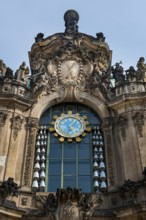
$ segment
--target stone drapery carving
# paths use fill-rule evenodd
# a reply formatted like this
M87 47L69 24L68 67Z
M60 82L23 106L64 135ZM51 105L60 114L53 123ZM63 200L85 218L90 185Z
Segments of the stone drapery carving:
M34 146L35 142L36 134L38 127L38 119L34 118L28 118L28 122L26 126L26 129L28 129L28 138L26 150L25 166L24 171L24 185L29 186L31 185L31 173L33 162Z
M1 112L0 113L0 127L3 127L5 124L7 116L7 113Z
M126 131L128 124L128 120L126 116L122 115L121 117L120 115L117 121L117 122L121 135L122 138L125 142L126 138Z
M18 132L21 130L22 126L23 119L18 115L16 117L15 115L12 119L11 117L11 127L13 131L13 137L15 141L18 135Z
M146 82L146 64L143 62L145 61L144 57L140 57L137 63L137 72L138 80L142 80L142 81Z
M108 169L109 183L109 187L112 186L114 186L115 182L114 177L114 171L113 160L112 145L112 139L110 131L111 129L112 124L111 123L109 119L105 119L102 124L102 129L104 133L105 141L105 146L107 153L107 165Z
M36 205L39 209L43 211L42 214L48 216L50 220L51 219L53 220L58 219L58 215L60 220L66 220L71 219L69 220L89 219L94 214L95 210L102 202L103 201L101 193L97 194L86 193L86 194L82 193L81 190L75 189L69 187L66 189L57 189L57 191L55 194L51 193L47 195L42 194L40 193L35 196Z
M124 82L125 80L124 70L122 66L121 67L122 62L118 62L120 63L117 63L113 66L111 68L111 72L113 75L113 80L114 78L116 83Z
M136 112L133 116L134 123L137 130L139 136L142 137L143 137L143 132L144 120L144 116L143 112Z

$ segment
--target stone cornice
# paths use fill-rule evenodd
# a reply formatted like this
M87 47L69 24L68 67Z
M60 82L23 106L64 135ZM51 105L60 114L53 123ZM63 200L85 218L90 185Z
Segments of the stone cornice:
M135 94L127 94L120 96L117 98L115 98L115 100L108 102L108 105L111 109L116 110L127 109L125 108L136 106L145 106L146 104L146 93L144 92L145 93Z
M0 94L0 106L4 106L11 109L18 109L24 112L25 111L26 111L31 108L34 103L34 101L29 99L24 98L14 94L10 94L6 93L8 94Z

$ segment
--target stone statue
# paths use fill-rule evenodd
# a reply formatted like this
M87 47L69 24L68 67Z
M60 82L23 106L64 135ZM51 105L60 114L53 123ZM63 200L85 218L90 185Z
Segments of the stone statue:
M124 69L123 68L120 64L122 63L120 62L118 63L117 63L113 66L111 67L111 71L113 75L113 79L114 78L116 83L117 83L125 81Z
M137 69L138 67L137 72L137 76L138 80L142 80L142 81L146 82L146 64L143 62L145 61L144 57L140 57L137 63Z
M65 24L66 30L65 28L65 33L68 35L74 35L78 33L78 27L77 23L79 19L79 16L77 12L73 10L68 10L64 15Z
M101 32L96 34L97 38L97 41L100 42L104 42L105 41L105 37L103 33Z
M125 73L126 71L127 80L130 82L135 82L137 79L137 73L133 66L130 66L129 69L126 70Z
M29 69L30 68L26 67L26 63L24 62L23 61L19 68L20 69L16 70L15 77L16 81L25 82L26 83L29 73Z
M3 60L0 60L0 79L4 79L7 69L6 65L4 64Z

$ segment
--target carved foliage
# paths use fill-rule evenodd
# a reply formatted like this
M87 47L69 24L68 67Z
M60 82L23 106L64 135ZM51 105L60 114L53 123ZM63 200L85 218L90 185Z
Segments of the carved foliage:
M113 186L114 184L114 169L113 162L112 147L112 142L110 130L111 130L111 123L108 119L104 121L102 125L103 133L104 131L105 141L105 146L107 154L107 164L108 170L109 182L110 186Z
M33 162L33 158L34 146L36 136L36 132L38 128L38 119L34 118L28 118L28 123L26 127L27 130L28 128L28 136L26 152L25 166L24 175L24 185L30 186L31 184L31 171Z
M143 137L143 132L144 120L144 116L143 112L136 112L133 117L134 122L135 126L137 129L137 131L140 137Z
M23 119L18 115L12 118L11 119L11 127L13 130L13 137L15 141L18 135L18 131L20 131L22 127L22 125Z
M3 127L5 124L7 116L7 114L3 112L0 112L0 127Z
M122 115L123 116L119 116L117 123L119 127L122 138L125 142L126 139L126 129L128 125L128 121L127 117Z

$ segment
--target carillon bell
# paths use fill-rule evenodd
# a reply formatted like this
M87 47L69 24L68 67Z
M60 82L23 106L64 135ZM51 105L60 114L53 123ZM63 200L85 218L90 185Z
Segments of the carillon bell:
M43 136L42 134L41 139L44 140L45 138L44 134Z
M94 183L94 188L97 189L99 188L99 183L96 179Z
M38 187L38 181L36 180L34 180L32 184L32 188L35 189L39 188Z
M39 136L38 134L37 139L40 140L41 138L40 134Z
M41 144L41 146L44 146L44 141L42 139Z
M40 134L42 135L43 133L42 128L39 133Z
M100 188L102 189L100 190L104 190L107 189L107 186L105 181L102 181L101 184Z
M105 180L106 179L106 175L104 171L101 171L100 175L100 179L103 180Z
M99 151L101 154L103 151L103 150L100 146Z
M105 170L105 166L104 162L100 162L99 166L100 170Z
M43 171L41 171L40 176L41 179L45 179L45 172Z
M94 154L94 159L98 159L98 155L96 154Z
M40 157L41 156L37 155L36 160L37 162L40 161Z
M41 160L43 163L45 161L45 157L46 156L42 155Z
M45 181L43 180L41 180L40 184L40 188L43 189L45 188Z
M39 147L40 146L40 142L39 139L36 143L36 147Z
M36 152L39 156L40 153L40 148L38 148Z
M93 164L94 169L95 168L98 168L98 163L95 161Z
M97 170L95 171L94 172L94 176L93 174L94 178L94 179L98 179L99 178L99 174Z
M46 151L45 148L42 148L42 149L41 153L44 154L45 154Z
M33 175L33 179L36 180L40 179L39 178L39 172L37 171L35 171Z
M34 171L35 169L36 171L40 169L40 164L37 162L36 162L34 167Z
M45 165L44 161L41 165L41 169L44 170L45 169Z
M100 154L100 161L103 161L103 156L104 155Z
M94 152L98 152L98 150L96 146L94 149Z

